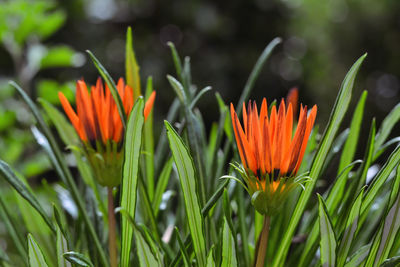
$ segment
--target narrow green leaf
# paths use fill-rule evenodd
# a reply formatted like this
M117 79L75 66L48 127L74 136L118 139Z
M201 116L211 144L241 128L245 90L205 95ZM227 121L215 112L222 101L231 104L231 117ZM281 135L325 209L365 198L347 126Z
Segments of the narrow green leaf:
M17 191L19 195L28 201L28 202L41 216L52 231L55 232L55 230L54 226L42 207L38 201L32 193L28 190L24 184L15 174L9 166L8 164L1 160L0 161L0 172L1 174L10 185Z
M58 267L71 267L71 263L66 260L63 256L64 253L68 252L68 248L67 241L62 233L62 232L59 226L57 226L57 231L56 229L57 235L56 239L57 249L57 257Z
M93 263L84 255L80 253L72 251L70 251L63 254L64 258L73 264L82 267L94 267Z
M212 247L209 252L207 259L207 263L206 267L216 267L216 266L213 256L213 247Z
M182 80L182 64L178 54L174 45L172 42L168 42L167 45L170 47L173 60L177 74L180 80Z
M397 257L393 257L384 261L380 266L381 267L398 267L400 263L400 256L395 256Z
M345 267L359 267L365 260L368 255L369 249L370 251L371 244L369 244L362 247L354 253L350 259L345 265Z
M372 184L368 189L365 197L362 204L361 211L362 217L365 217L378 193L384 183L389 176L392 171L400 161L400 144L391 154L386 162L374 179L373 183Z
M25 262L28 257L25 245L23 243L20 231L17 227L17 226L14 222L13 218L11 217L10 212L8 209L8 205L6 205L1 195L0 198L0 216L1 220L4 225L7 232L10 237L16 248L18 253Z
M196 96L192 101L189 106L189 109L193 109L199 100L203 95L209 91L213 90L211 86L206 86L208 87L203 88Z
M142 130L144 121L143 110L144 106L143 99L139 98L136 102L131 113L128 123L125 138L125 158L123 168L123 176L121 192L121 207L127 211L129 215L133 217L135 216L137 192L139 160L142 136ZM121 219L122 223L121 248L121 256L120 260L122 266L129 266L130 256L132 241L133 230L130 224L128 223L126 218L122 217Z
M389 254L395 239L397 233L400 227L400 195L399 191L400 183L400 165L397 169L397 173L396 177L393 182L391 193L386 214L385 219L382 221L378 231L374 239L366 264L366 266L378 266L387 258Z
M321 264L325 267L332 267L336 266L336 249L337 243L334 231L328 213L326 206L322 198L318 193L319 207L319 216L320 234L321 238L320 240L321 260Z
M344 168L353 161L354 156L358 142L360 129L361 127L364 110L366 98L367 98L368 92L364 91L361 96L354 112L353 117L351 122L350 131L342 152L338 170L338 174L343 171ZM344 190L344 185L342 187ZM339 199L341 194L339 194Z
M232 233L228 224L226 217L224 219L223 229L222 240L222 261L221 266L224 267L233 267L237 266L237 262L235 246L234 237L233 239Z
M188 149L185 145L182 140L170 124L166 120L165 123L170 146L178 172L185 203L187 219L193 242L194 250L200 267L206 265L206 255L203 225L203 219L201 215L196 186L195 172L193 160L190 155Z
M110 76L108 72L100 62L94 55L91 51L87 50L86 50L100 74L103 78L107 85L110 91L117 106L118 111L123 125L126 130L126 125L127 119L125 111L122 102L121 98L119 94L115 83L111 76Z
M167 78L171 86L174 90L178 98L182 104L185 104L187 100L187 98L182 84L177 80L173 77L169 75L167 75Z
M171 176L173 158L171 157L165 164L161 172L156 188L154 198L152 203L152 207L154 211L155 216L157 217L159 211L159 207L161 203L162 199L162 197L168 184L168 182Z
M128 27L126 37L125 67L126 75L126 83L133 89L134 95L134 102L141 94L140 82L139 67L137 63L133 47L132 34L132 32L131 27Z
M277 37L272 40L266 47L258 59L252 70L243 90L237 105L236 106L236 112L238 116L240 116L242 111L242 105L248 98L252 89L254 86L255 82L259 75L264 65L271 54L274 48L282 41L281 38Z
M153 122L153 110L151 110L144 125L144 134L143 138L144 146L144 151L143 155L145 159L145 168L146 172L145 179L148 193L150 201L153 201L154 195L154 145ZM152 77L150 76L147 81L145 96L146 102L153 91L153 86Z
M154 267L159 266L159 267L163 266L162 262L159 262L152 252L150 247L146 240L140 231L139 231L135 228L134 227L135 241L136 239L137 252L139 259L140 265L141 267L145 267L154 266Z
M228 184L230 180L229 179L225 179L224 181L219 187L216 191L203 208L201 212L203 217L206 218L209 214L209 212L219 199L223 193L225 188ZM182 259L181 255L179 254L178 254L169 266L178 266L178 265ZM192 245L191 239L189 234L185 239L184 243L186 247L188 247Z
M383 121L382 124L377 133L375 141L375 148L374 155L384 143L386 139L389 135L394 126L395 126L400 119L400 104L397 104L392 110L386 117Z
M327 154L342 121L347 111L351 98L355 78L361 64L367 55L365 54L356 61L347 74L343 82L339 93L335 103L327 126L313 162L309 176L313 179L310 182L306 184L306 189L301 194L292 216L290 220L288 228L283 237L274 260L273 265L275 267L283 265L293 236L302 215L319 177Z
M49 266L47 264L44 256L41 249L31 234L28 234L28 241L29 261L29 265L33 267L45 267Z
M359 194L354 202L350 211L348 214L347 220L343 236L340 241L337 255L337 260L338 266L344 266L353 241L354 236L358 226L359 215L364 192L364 188Z
M177 227L175 227L175 232L178 242L183 259L185 267L190 267L190 259L186 250L186 248L180 236L180 235L179 231Z

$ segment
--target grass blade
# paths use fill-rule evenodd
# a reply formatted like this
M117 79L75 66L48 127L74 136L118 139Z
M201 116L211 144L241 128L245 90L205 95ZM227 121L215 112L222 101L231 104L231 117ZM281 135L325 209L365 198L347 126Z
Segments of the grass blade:
M41 249L31 234L28 234L28 242L29 260L29 264L30 266L39 267L47 267L48 265L46 262L46 261Z
M78 266L83 267L94 267L93 263L84 255L80 253L72 251L64 253L64 258L68 260L71 263Z
M190 259L186 250L186 248L180 236L180 235L179 231L177 227L175 227L175 232L178 242L183 259L185 267L190 267Z
M150 112L144 125L144 134L143 139L144 151L143 155L145 160L145 174L146 172L145 178L147 189L150 201L153 201L154 195L154 147L153 124L153 108ZM152 77L148 77L145 95L146 102L150 96L153 91L153 84Z
M66 260L63 256L64 253L68 252L68 248L67 241L62 233L61 229L57 225L57 231L56 229L57 234L56 241L57 251L57 255L58 267L71 267L71 263Z
M325 267L332 267L336 266L336 249L337 243L335 235L330 218L329 217L328 212L326 206L322 198L318 193L319 207L319 216L320 234L321 238L320 240L321 260L321 264Z
M376 136L375 143L376 144L374 154L377 152L384 143L386 139L389 135L391 131L396 124L400 119L400 104L397 104L392 110L386 117L383 121L381 127L380 127Z
M1 174L10 185L17 191L20 196L27 200L30 205L38 212L52 231L55 232L55 229L53 224L40 204L36 198L28 189L24 184L15 174L11 169L8 164L1 160L0 161L0 172Z
M100 62L94 55L91 51L87 50L86 51L89 55L95 66L106 83L110 91L117 106L118 112L120 116L123 125L126 130L126 125L127 119L122 102L115 83L113 79L111 77L108 72Z
M224 218L223 230L222 239L222 261L221 266L224 267L233 267L237 266L237 260L236 255L235 244L234 239L226 218Z
M187 148L177 133L169 123L165 121L166 128L170 146L178 172L185 203L186 213L193 243L194 249L199 266L204 266L206 263L206 253L204 236L203 225L203 218L200 211L199 201L197 194L194 164Z
M335 103L326 129L321 140L321 142L314 159L309 176L313 179L313 180L306 184L306 189L301 194L292 216L287 230L284 235L274 260L273 265L275 267L283 265L293 236L298 224L316 184L318 178L319 178L325 159L334 139L334 138L345 115L350 102L355 78L358 71L362 63L366 56L364 53L353 65L347 74L341 86L341 88Z
M387 258L389 254L400 226L400 196L399 192L400 180L400 167L397 167L397 174L395 179L394 179L387 212L384 221L381 222L380 231L379 230L380 236L376 236L374 241L365 266L369 266L372 264L374 266L378 266Z
M370 251L371 244L369 244L367 245L362 247L354 253L350 259L345 265L345 267L359 267L365 260L368 255L369 249Z
M126 210L129 215L134 218L135 214L137 193L139 162L140 151L142 139L142 132L144 120L143 112L144 104L143 99L139 98L136 102L131 113L128 123L125 138L125 159L123 169L123 176L121 192L121 207ZM133 229L125 217L121 217L122 224L121 247L121 256L120 260L122 266L129 266L130 256L132 241Z
M361 205L363 197L364 191L363 189L359 194L352 206L352 207L349 213L344 232L342 239L341 237L339 248L338 247L337 260L338 266L344 266L345 263L352 244L353 238L358 227L358 223L360 212Z
M159 211L159 207L161 203L163 194L164 193L171 175L173 159L172 156L165 164L161 172L156 188L154 198L152 204L152 209L153 207L155 217L157 217Z
M137 63L133 47L132 34L132 32L131 27L128 27L126 37L125 67L126 75L126 83L133 89L134 95L134 102L141 94L140 82L139 67Z

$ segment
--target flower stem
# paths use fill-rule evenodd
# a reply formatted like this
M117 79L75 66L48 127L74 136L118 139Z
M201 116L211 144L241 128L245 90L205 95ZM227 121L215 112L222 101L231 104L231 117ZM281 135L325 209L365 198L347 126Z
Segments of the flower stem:
M109 232L109 251L110 263L111 267L117 267L117 259L116 228L116 223L114 211L113 194L112 195L113 188L111 187L107 187L108 197L108 212Z
M268 238L269 234L270 222L270 216L265 216L264 219L263 228L258 240L257 250L257 254L255 262L255 267L264 267L265 259L267 251Z

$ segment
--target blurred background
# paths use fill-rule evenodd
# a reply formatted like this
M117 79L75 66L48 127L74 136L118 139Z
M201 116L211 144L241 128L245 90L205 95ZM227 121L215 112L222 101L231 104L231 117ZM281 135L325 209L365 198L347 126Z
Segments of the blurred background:
M46 156L39 148L29 130L32 118L24 105L7 83L11 79L15 80L34 98L41 97L58 106L57 91L62 91L73 101L74 81L83 77L89 83L94 83L99 74L84 51L88 49L95 54L116 80L124 74L125 34L128 26L132 26L136 56L141 68L142 88L148 75L152 75L157 95L155 110L155 128L158 135L174 94L166 79L167 74L176 75L167 42L173 42L181 56L190 56L194 83L200 88L210 85L214 90L201 99L198 105L208 126L219 116L218 107L214 94L219 91L226 103L238 101L243 87L258 57L266 45L275 37L280 37L284 40L273 53L263 70L251 95L251 99L279 99L286 96L289 89L295 86L299 88L301 102L310 106L318 104L317 122L324 128L341 83L346 73L358 57L368 51L368 56L357 77L351 111L354 107L363 88L369 92L363 127L366 140L371 118L376 116L378 127L384 117L400 100L400 0L377 1L373 0L265 0L239 1L183 0L167 1L145 0L71 0L67 1L55 0L0 0L0 157L28 177L42 176L51 168ZM346 126L352 117L348 114Z

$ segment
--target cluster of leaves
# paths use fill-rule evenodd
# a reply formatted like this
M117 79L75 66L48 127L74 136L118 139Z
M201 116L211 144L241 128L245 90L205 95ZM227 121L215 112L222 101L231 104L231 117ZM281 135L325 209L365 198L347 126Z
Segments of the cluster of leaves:
M190 60L187 56L183 62L172 44L170 45L177 72L176 77L166 76L176 96L167 115L165 129L155 145L152 114L145 124L143 114L144 101L139 97L127 121L124 145L125 155L122 184L115 193L118 198L120 266L245 266L250 266L253 260L255 244L262 227L262 218L251 206L251 201L238 182L218 179L224 174L238 175L233 168L227 170L230 161L238 160L227 105L216 92L215 97L220 109L219 120L213 123L208 134L196 104L211 87L198 90L191 80ZM281 212L272 218L266 265L271 266L367 266L394 266L400 262L400 213L400 146L396 147L382 167L376 163L377 159L399 139L387 140L392 128L400 118L400 106L395 107L376 132L375 120L371 122L369 137L362 159L355 159L363 116L367 91L361 95L349 128L339 134L341 123L348 111L356 75L366 55L363 55L350 69L343 82L324 133L320 135L318 126L312 133L300 173L309 170L311 181L291 195ZM43 181L42 193L32 190L22 176L13 171L7 163L0 161L0 174L14 189L14 194L0 197L0 215L11 238L7 250L1 250L0 258L3 265L60 266L109 266L106 253L108 225L104 189L98 187L86 161L72 148L78 175L73 175L69 167L70 162L57 143L54 135L44 120L41 110L17 84L12 83L28 105L36 121L33 132L38 143L47 154L60 179L59 183L50 185ZM47 101L40 99L40 103L66 146L74 147L80 139L61 113ZM260 71L274 48L281 40L275 39L265 48L249 77L237 106L238 114L242 103L246 101ZM336 178L327 191L318 197L317 206L314 191L316 185L338 156L340 160ZM131 46L131 36L128 30L127 54L127 76L139 72ZM115 84L101 63L89 53L100 73L115 94ZM145 98L152 90L151 76L147 82ZM24 218L24 226L16 222L17 210Z

